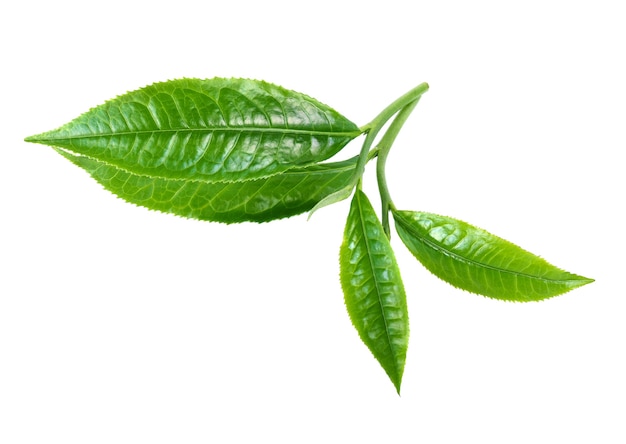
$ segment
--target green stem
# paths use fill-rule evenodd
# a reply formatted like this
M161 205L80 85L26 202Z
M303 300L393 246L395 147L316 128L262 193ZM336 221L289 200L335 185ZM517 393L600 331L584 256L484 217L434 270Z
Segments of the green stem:
M427 91L429 87L427 83L422 83L391 103L369 123L361 128L361 133L366 133L366 137L360 152L354 175L351 184L327 196L315 205L313 209L309 212L309 219L315 211L323 207L340 201L348 198L357 184L362 178L367 162L379 153L377 148L370 150L377 135L389 119L395 114L420 98L423 93Z
M386 161L391 147L402 127L411 113L418 103L421 96L418 97L399 111L397 115L380 141L377 147L378 151L376 170L377 179L381 200L382 207L381 214L382 224L387 237L390 237L389 216L389 210L393 207L393 203L389 191L386 179L385 172Z
M362 177L368 158L368 154L374 140L379 132L388 120L395 114L416 100L420 98L422 94L429 90L429 86L427 83L422 83L397 99L388 106L369 123L361 128L363 132L368 132L361 150L359 160L356 167L355 174L355 180Z

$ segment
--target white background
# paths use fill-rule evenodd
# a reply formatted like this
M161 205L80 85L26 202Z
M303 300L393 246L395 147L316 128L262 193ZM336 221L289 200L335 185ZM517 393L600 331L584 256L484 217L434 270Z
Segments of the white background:
M0 274L0 443L317 443L321 442L524 443L626 443L624 242L624 165L626 108L625 17L618 1L432 2L273 2L269 1L83 2L4 2L0 12L2 49ZM393 241L408 293L411 338L401 398L353 329L343 306L337 260L348 201L320 211L307 223L305 215L270 224L230 226L193 221L146 210L120 201L48 147L24 143L22 138L59 126L105 100L151 82L182 77L236 76L264 79L313 96L362 126L394 99L424 80L431 86L396 142L388 163L389 184L397 207L441 213L463 219L508 239L570 271L597 279L593 284L542 303L507 304L458 291L427 273L394 236ZM366 189L375 192L371 173L366 174ZM359 140L345 150L357 151Z

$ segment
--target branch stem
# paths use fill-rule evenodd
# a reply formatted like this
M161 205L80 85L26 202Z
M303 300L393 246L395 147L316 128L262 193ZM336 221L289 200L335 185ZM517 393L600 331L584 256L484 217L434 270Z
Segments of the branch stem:
M422 83L397 99L388 106L369 123L360 128L361 132L366 134L359 156L352 181L349 185L327 196L316 204L309 212L309 219L314 212L323 207L343 200L349 197L352 193L354 189L360 182L366 167L367 162L376 156L380 154L378 146L371 150L371 148L376 137L388 120L395 115L406 108L410 107L396 129L391 130L391 125L383 139L387 136L388 144L387 151L388 151L400 128L414 107L413 102L417 103L422 94L429 90L429 86L427 83ZM384 170L382 176L382 182L385 189L384 193L388 197L388 192L384 178ZM387 232L388 230L388 218L386 214L383 217L387 218ZM386 208L388 209L391 202L389 199ZM384 159L381 167L384 169Z
M429 90L429 86L426 82L420 84L397 99L388 106L369 123L362 127L362 131L368 132L361 150L359 160L356 167L355 176L355 180L362 177L368 158L368 154L373 143L377 135L388 120L395 114L413 102L420 98L422 94Z
M381 199L381 221L385 232L388 238L390 237L389 216L389 210L393 207L393 203L389 191L386 179L385 170L387 158L391 147L405 122L419 101L421 96L418 97L400 110L392 122L377 146L378 151L376 171L378 186Z

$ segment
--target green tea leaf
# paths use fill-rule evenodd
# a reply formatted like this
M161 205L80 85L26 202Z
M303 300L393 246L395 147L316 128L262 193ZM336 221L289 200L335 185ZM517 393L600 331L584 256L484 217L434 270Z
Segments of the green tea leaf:
M352 181L344 187L328 195L317 203L314 207L310 210L308 218L310 219L314 213L318 210L322 208L342 201L350 197L355 186L354 181Z
M456 287L475 293L494 298L513 301L536 301L558 295L591 282L593 280L564 271L511 243L481 229L452 218L422 212L394 211L393 214L399 236L416 258L432 273Z
M344 233L343 242L340 249L340 278L348 313L361 338L379 362L393 383L399 393L404 368L409 336L409 325L405 291L393 251L373 208L363 191L357 190L353 198Z
M55 130L27 138L26 140L66 149L124 169L131 173L155 177L212 181L240 181L270 176L297 166L304 166L330 158L361 132L356 125L332 109L305 95L266 82L253 80L213 78L208 80L182 79L159 83L125 94L92 109L71 122Z
M240 182L224 182L216 183L178 179L157 178L134 174L120 168L83 156L79 156L57 149L58 152L78 166L85 169L91 176L108 190L129 202L152 209L196 219L230 223L248 221L263 222L288 217L308 211L319 201L329 194L349 183L354 173L357 157L341 162L297 167L276 175L266 178Z

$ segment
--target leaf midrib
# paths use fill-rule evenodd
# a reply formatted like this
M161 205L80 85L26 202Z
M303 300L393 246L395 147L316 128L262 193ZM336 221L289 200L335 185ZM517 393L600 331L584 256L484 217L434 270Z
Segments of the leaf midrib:
M353 138L360 135L361 131L335 132L331 130L309 130L286 128L264 127L203 127L201 128L188 128L166 129L161 128L152 130L122 131L116 132L104 132L89 134L58 136L54 136L50 137L43 134L26 138L25 140L31 142L43 141L66 140L97 138L109 136L125 136L142 134L165 133L194 132L234 132L243 133L248 132L253 133L257 132L262 133L291 134L300 135L321 136L349 137Z
M405 230L409 231L412 234L419 240L431 248L446 255L451 256L461 262L480 268L484 268L512 275L547 282L558 283L577 282L587 280L585 279L552 279L538 276L516 271L513 271L493 266L476 261L461 255L453 251L445 249L437 244L424 237L419 233L409 224L404 220L402 215L398 215L398 220Z

